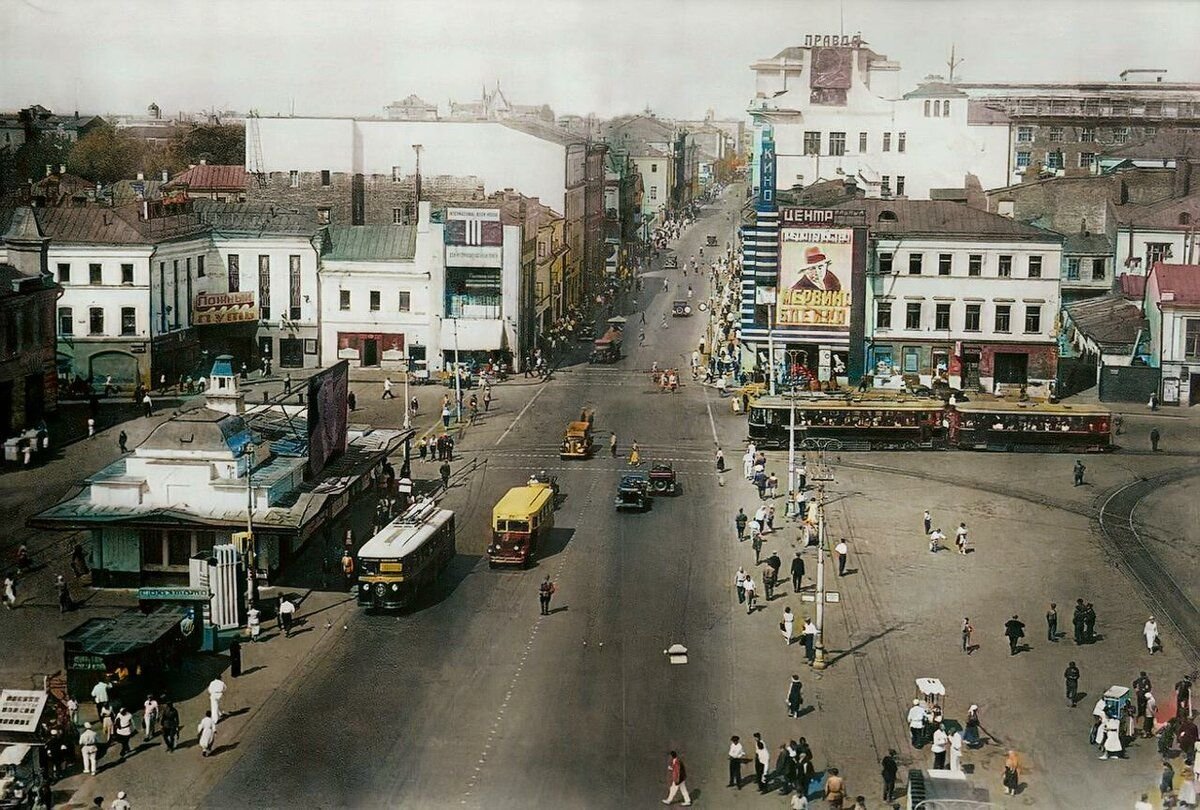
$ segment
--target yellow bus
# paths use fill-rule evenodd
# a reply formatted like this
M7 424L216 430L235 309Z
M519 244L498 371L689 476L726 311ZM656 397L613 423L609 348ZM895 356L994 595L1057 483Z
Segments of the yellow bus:
M537 552L539 544L552 529L554 522L554 493L552 484L537 482L510 489L493 508L492 541L487 548L489 563L492 568L502 565L517 565L528 567L532 562Z
M455 524L453 511L439 508L434 501L425 501L414 505L392 521L359 549L357 597L361 607L389 610L401 609L413 601L423 587L434 582L455 556Z

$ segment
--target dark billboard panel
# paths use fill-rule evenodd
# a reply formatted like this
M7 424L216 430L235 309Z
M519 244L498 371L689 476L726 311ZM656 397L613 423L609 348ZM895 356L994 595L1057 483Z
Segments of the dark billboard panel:
M307 397L307 431L309 448L308 461L308 474L310 478L320 474L329 460L345 452L347 440L349 363L345 359L309 378Z

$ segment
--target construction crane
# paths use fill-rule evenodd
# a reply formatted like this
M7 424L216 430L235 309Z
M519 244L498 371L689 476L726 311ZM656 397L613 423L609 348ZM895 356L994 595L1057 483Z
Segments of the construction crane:
M249 149L247 171L254 175L260 188L265 188L267 184L267 179L264 166L262 154L260 126L260 117L257 110L251 110L248 115L246 136Z

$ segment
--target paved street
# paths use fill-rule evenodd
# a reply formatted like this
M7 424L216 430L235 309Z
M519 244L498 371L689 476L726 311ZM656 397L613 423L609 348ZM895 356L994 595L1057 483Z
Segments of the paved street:
M1024 757L1026 788L1011 806L1125 808L1154 778L1157 760L1152 744L1134 744L1128 761L1100 764L1087 741L1089 698L1073 711L1061 700L1061 672L1068 659L1078 661L1088 696L1129 681L1143 667L1164 687L1195 666L1192 650L1164 619L1165 653L1150 659L1139 637L1148 599L1162 598L1162 582L1134 585L1128 561L1096 518L1110 495L1139 480L1200 471L1192 420L1129 412L1123 452L1088 458L1087 486L1070 487L1070 455L849 453L833 458L834 480L828 484L830 536L847 538L851 549L848 577L829 580L842 599L827 610L826 643L833 665L822 674L804 666L802 645L784 648L776 627L785 604L803 618L813 607L785 589L756 614L747 616L730 587L737 566L753 567L753 552L733 538L732 517L738 507L757 508L757 493L734 471L719 480L712 462L716 445L738 469L746 425L713 390L685 379L678 394L663 394L650 382L649 366L684 365L704 326L701 317L660 319L677 291L699 280L672 270L664 293L657 265L638 298L646 311L646 346L630 341L627 358L613 366L568 365L547 384L518 378L497 387L493 409L461 436L454 484L444 502L457 513L459 555L436 591L405 615L365 615L345 595L316 586L317 548L288 580L301 593L305 632L246 651L248 674L230 684L234 716L222 722L216 757L200 760L192 732L203 701L194 697L182 707L187 747L173 755L149 742L129 762L107 765L96 778L70 777L71 807L124 788L148 807L647 807L665 796L666 751L679 749L688 763L693 801L713 807L783 806L784 798L725 788L725 750L729 735L761 731L773 753L787 738L807 737L819 769L839 767L853 795L877 796L877 758L894 746L904 767L930 767L930 754L909 747L903 719L916 676L939 676L948 687L947 716L961 720L969 703L980 704L988 745L965 756L969 778L1000 798L1000 762L1010 745ZM493 502L537 468L557 474L566 498L556 515L556 533L538 564L528 571L490 571L482 557ZM1185 477L1147 494L1135 521L1154 560L1183 571L1192 524L1175 505L1191 480ZM681 474L683 493L656 500L647 514L616 514L610 500L630 442L635 439L645 461L669 460ZM1096 602L1102 641L1092 646L1045 642L1040 616L1049 601L1058 601L1063 624L1077 595ZM562 427L583 407L595 408L599 453L590 461L561 462L556 454ZM961 520L969 524L976 553L929 555L920 531L920 511L928 506L947 532ZM725 242L739 198L731 190L675 248L683 263L712 232ZM402 400L380 401L378 379L356 376L357 422L399 426ZM1030 650L1010 658L1000 632L1013 612L1028 623ZM782 700L790 674L800 672L811 713L789 721ZM201 657L180 689L190 698L228 659ZM38 621L58 616L48 590L5 621ZM83 443L66 449L68 465L100 466L109 451ZM419 431L433 425L443 388L420 388ZM536 585L548 572L560 588L547 618L536 612ZM1142 448L1152 423L1180 442L1157 456ZM796 531L782 527L765 544L787 560L797 546ZM44 660L12 664L12 671L53 671L55 650L25 644ZM958 627L964 615L972 619L979 649L968 657L959 650ZM662 652L674 642L689 647L690 663L671 667ZM54 463L56 487L68 486L71 466ZM775 452L767 465L785 478L787 454ZM124 597L104 592L96 608L117 609ZM619 436L621 458L606 453L609 430ZM434 477L434 465L414 462L418 478ZM1177 576L1180 589L1194 600L1193 578ZM126 430L138 438L152 426L140 419ZM816 559L805 551L810 583Z

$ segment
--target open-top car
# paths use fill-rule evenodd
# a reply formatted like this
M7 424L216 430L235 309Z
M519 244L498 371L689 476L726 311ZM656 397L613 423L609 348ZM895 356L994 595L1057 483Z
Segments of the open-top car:
M684 299L673 300L672 309L672 315L675 317L690 317L692 313L692 308L688 300Z
M678 269L678 258L675 256L670 256L666 258L664 265L665 269Z
M614 501L614 506L618 511L625 510L645 511L649 508L651 499L649 491L650 485L650 478L647 473L640 471L633 471L622 474Z

